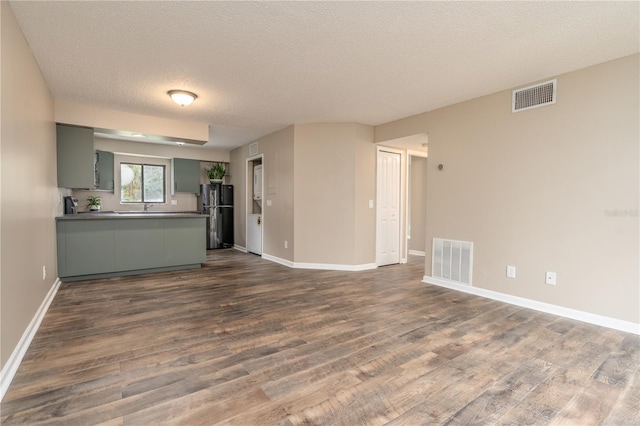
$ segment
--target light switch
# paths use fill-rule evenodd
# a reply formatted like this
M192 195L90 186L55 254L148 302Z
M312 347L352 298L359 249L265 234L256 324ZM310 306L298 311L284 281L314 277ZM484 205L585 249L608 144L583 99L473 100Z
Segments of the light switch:
M369 200L368 205L370 209L373 209L374 207L374 200Z
M267 200L267 206L270 206L268 207L272 206L272 200Z

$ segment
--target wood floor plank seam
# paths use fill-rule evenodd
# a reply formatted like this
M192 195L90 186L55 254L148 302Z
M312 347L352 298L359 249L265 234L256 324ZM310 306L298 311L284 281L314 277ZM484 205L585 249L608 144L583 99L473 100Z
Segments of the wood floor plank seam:
M199 269L84 281L61 285L0 406L0 423L4 425L281 425L556 424L603 425L640 425L640 337L422 283L424 257L409 256L409 263L359 272L291 269L233 249L209 251L206 264Z

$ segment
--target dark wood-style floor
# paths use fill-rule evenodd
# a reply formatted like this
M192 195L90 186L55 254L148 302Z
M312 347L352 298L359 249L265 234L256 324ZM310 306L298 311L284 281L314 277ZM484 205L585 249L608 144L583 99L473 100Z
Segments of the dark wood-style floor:
M200 270L62 284L1 405L1 424L211 425L216 424L253 425L289 424L342 425L509 424L640 425L640 342L639 337L421 283L423 258L412 258L409 263L360 272L295 270L232 250L210 251L208 263Z

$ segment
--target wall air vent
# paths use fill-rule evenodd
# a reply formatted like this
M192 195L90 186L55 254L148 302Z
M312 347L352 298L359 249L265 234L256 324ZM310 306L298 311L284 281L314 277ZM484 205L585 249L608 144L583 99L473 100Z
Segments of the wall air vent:
M433 238L432 265L432 277L463 284L472 285L473 246L474 243L470 242Z
M512 91L512 112L516 112L548 105L555 104L556 102L556 93L557 79L516 90Z
M257 155L258 153L258 142L253 142L255 143L250 144L249 149L249 155L252 156Z

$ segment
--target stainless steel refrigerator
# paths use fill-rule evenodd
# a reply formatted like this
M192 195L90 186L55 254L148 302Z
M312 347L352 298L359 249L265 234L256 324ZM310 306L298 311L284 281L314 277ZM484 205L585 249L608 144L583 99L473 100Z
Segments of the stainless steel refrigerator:
M213 249L233 247L234 243L233 226L233 185L223 185L219 183L213 184L202 184L200 187L200 194L198 197L198 205L201 212L208 216L206 231L206 237L207 249Z

